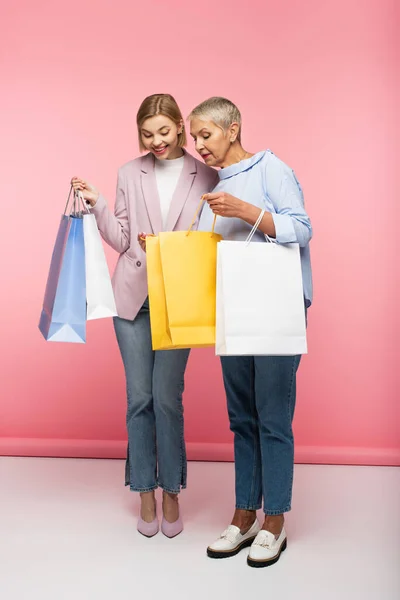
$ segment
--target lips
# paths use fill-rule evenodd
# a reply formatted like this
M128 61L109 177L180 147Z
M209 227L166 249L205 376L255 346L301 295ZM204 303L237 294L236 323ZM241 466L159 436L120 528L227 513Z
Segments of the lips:
M164 146L160 148L153 148L153 151L157 154L163 154L166 150L168 147L168 145Z
M205 160L211 156L211 153L208 153L200 155L202 156L203 160Z

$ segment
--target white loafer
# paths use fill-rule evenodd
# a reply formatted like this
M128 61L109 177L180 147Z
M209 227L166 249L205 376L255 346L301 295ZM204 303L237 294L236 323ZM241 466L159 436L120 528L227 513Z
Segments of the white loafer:
M258 568L272 565L278 561L282 552L286 549L287 543L287 537L284 527L280 535L277 540L274 534L264 530L260 530L251 546L248 557L247 562L249 566Z
M244 548L250 546L260 530L260 525L257 519L246 533L242 535L239 528L231 524L221 535L216 541L207 548L207 555L212 558L224 558L234 556Z

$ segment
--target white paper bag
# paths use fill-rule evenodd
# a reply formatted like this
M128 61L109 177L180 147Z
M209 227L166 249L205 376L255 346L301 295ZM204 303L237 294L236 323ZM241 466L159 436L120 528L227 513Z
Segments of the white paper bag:
M115 316L117 316L117 311L111 281L104 251L100 235L95 218L94 214L85 214L83 217L83 222L85 253L86 285L87 307L87 320L91 320Z
M294 355L307 353L305 313L299 245L262 242L221 241L218 245L217 264L216 355Z

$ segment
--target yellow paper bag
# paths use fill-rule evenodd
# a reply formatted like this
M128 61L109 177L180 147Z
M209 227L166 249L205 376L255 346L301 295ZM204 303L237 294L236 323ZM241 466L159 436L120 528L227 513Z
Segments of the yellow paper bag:
M213 232L204 232L192 231L191 226L188 231L162 232L158 236L146 237L147 265L152 342L153 350L159 350L213 346L215 342L216 296L216 267L217 243L223 238Z

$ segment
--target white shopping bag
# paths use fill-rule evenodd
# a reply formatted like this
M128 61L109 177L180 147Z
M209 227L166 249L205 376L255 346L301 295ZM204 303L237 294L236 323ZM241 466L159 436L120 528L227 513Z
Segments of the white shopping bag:
M307 353L305 313L299 245L294 243L282 245L274 242L251 242L252 237L264 213L262 212L259 220L247 241L222 241L218 243L217 266L216 327L216 355L294 355Z
M100 235L95 218L94 214L85 214L83 217L83 223L85 254L86 284L87 312L87 320L91 320L115 316L117 316L117 311L111 281L104 251Z

